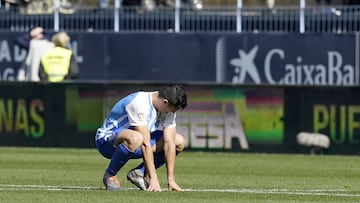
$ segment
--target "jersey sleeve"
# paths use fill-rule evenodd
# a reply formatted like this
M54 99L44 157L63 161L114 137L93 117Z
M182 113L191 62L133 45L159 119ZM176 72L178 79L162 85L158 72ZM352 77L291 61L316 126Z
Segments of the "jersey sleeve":
M163 128L169 128L176 127L176 113L169 112L169 113L164 114L160 119L159 117L160 122L160 126L158 127Z
M142 96L138 96L131 101L125 108L128 115L129 125L132 126L136 126L147 125L147 119L149 112L150 104L149 106L148 99L141 95Z

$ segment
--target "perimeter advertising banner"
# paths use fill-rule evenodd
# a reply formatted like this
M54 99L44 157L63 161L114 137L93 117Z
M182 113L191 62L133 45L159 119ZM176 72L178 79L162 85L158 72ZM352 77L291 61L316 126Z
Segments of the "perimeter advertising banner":
M308 86L314 85L333 86L350 86L359 84L359 37L355 34L344 34L340 35L328 34L296 34L292 33L270 34L256 34L250 33L236 34L202 33L183 33L179 34L171 33L69 33L72 39L70 45L81 69L80 80L110 80L115 81L124 80L137 81L141 80L154 81L209 82L243 84L297 85ZM16 43L16 38L27 33L7 32L0 32L0 80L15 80L18 70L26 56L26 50L20 48Z
M308 132L314 132L324 134L330 138L331 144L329 152L356 154L360 154L360 93L359 88L355 87L346 89L339 87L328 88L322 87L303 88L295 87L285 89L284 104L285 104L284 109L285 113L284 120L285 125L284 134L286 134L284 141L288 146L296 146L296 134L303 131Z
M144 83L130 84L75 84L69 83L55 84L33 83L0 83L0 91L7 94L0 95L0 145L13 146L49 146L72 147L95 147L94 138L96 129L101 126L105 117L118 99L137 90L151 91L158 90L161 85ZM203 150L242 151L255 151L254 144L262 144L279 146L283 145L283 90L279 88L247 88L227 86L201 85L186 85L189 99L187 108L177 113L177 130L185 136L188 149Z
M177 130L185 136L187 142L186 148L192 150L227 151L258 152L297 153L301 152L309 153L309 148L304 148L297 143L297 133L302 132L315 132L324 134L329 138L331 143L327 153L332 154L360 154L360 148L360 89L356 87L299 87L257 86L223 85L205 84L187 84L186 88L188 92L188 107L184 110L177 113ZM36 83L16 83L2 82L0 86L0 146L40 146L63 147L84 147L95 148L94 138L96 130L102 123L112 107L121 97L138 90L151 91L158 90L163 84L144 83L60 83L56 84Z
M318 35L282 34L273 34L271 35L246 35L241 37L233 35L223 36L217 42L217 67L216 82L223 82L259 84L284 85L336 85L345 86L358 84L359 70L358 64L359 50L356 49L355 35Z
M66 144L68 140L65 132L64 117L64 88L55 85L47 84L48 85L33 83L13 83L3 82L0 86L0 93L0 145L13 146L58 146L61 144Z

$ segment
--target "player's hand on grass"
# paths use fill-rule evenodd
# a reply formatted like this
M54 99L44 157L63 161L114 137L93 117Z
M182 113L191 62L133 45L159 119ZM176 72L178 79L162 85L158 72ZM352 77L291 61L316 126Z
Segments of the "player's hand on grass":
M183 191L183 189L174 181L172 181L168 183L168 190L171 191Z
M161 188L159 183L158 180L150 180L148 189L146 190L148 191L161 192Z

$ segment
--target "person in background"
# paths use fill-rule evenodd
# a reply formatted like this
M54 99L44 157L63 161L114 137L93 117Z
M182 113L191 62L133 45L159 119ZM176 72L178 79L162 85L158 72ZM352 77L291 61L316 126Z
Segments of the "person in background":
M266 0L266 4L268 8L269 9L273 9L275 5L275 0Z
M38 26L31 29L30 32L27 33L19 36L19 37L16 38L15 43L16 44L21 48L26 50L27 52L29 49L30 45L30 41L35 38L39 38L40 35L38 34L42 34L42 36L40 36L44 39L47 39L49 42L50 40L48 33L46 33L43 27Z
M324 2L325 2L326 5L330 5L331 4L331 0L323 0L325 1L319 0L315 0L316 3L319 7L323 1Z
M53 48L54 44L45 36L44 29L41 27L37 27L32 29L29 34L19 37L17 41L19 46L27 50L28 52L24 62L20 68L18 72L17 79L19 81L32 81L36 82L40 81L39 75L38 75L41 57L45 53Z
M140 6L142 4L142 0L122 0L122 6Z
M183 109L187 106L187 95L185 89L182 85L167 85L157 91L147 92L141 91L135 92L121 99L115 104L107 117L97 131L95 138L96 146L101 155L111 160L103 176L103 182L107 190L120 190L120 183L116 176L122 167L126 164L129 159L138 159L143 158L143 163L128 172L127 179L142 190L153 191L161 191L156 170L158 168L164 164L166 164L168 184L168 191L182 191L183 189L176 183L174 172L176 155L184 149L185 145L185 138L176 132L176 111ZM148 174L149 180L144 179Z
M54 82L60 82L66 79L76 79L79 74L79 68L74 55L70 49L68 48L70 40L69 35L65 32L60 32L52 36L52 41L54 44L56 46L44 54L41 58L41 62L39 72L39 76L41 81Z

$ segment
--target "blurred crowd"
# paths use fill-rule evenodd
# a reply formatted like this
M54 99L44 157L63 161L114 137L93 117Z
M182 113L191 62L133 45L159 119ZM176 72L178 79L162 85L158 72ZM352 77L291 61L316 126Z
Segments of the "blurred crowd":
M176 3L176 0L120 0L122 6L136 6L141 7L145 10L149 11L153 10L157 7L165 7L170 6L174 7ZM180 0L180 4L183 6L189 6L199 10L203 8L203 0ZM110 1L111 0L99 0L99 7L101 8L105 8L109 7Z
M6 11L11 7L18 7L21 13L36 14L50 13L54 12L55 0L0 0L0 7L4 7ZM159 7L174 7L177 0L119 0L121 6L137 6L145 11L151 11ZM206 5L216 5L220 6L225 5L236 5L237 0L216 0L179 0L181 6L186 7L190 7L196 10L200 10ZM86 1L78 0L59 0L60 6L60 12L70 14L76 11L74 7L83 6L91 6L90 0L84 0ZM252 5L250 6L258 5L267 6L268 8L272 8L277 5L298 5L300 1L274 0L261 0L259 1L243 0L243 5ZM360 4L360 0L305 0L306 5L353 5ZM109 8L115 4L113 0L91 0L97 2L97 7L102 9Z

